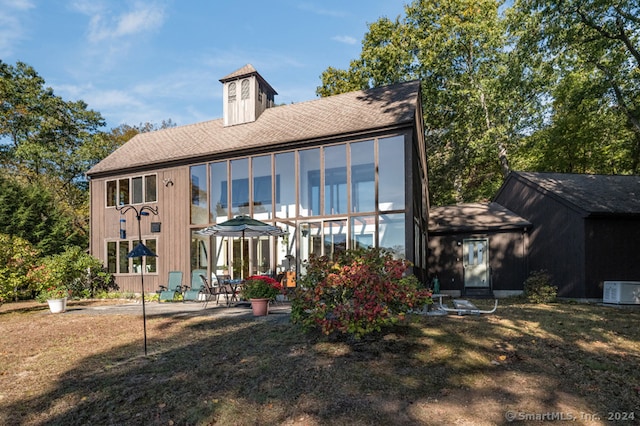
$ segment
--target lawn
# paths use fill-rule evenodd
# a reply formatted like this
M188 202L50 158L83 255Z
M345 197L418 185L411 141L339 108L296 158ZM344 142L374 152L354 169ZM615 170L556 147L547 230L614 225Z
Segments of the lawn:
M143 354L141 315L50 314L43 305L18 309L10 304L0 307L0 424L17 425L127 424L154 425L380 425L507 424L513 415L516 424L541 424L538 420L573 419L573 424L639 424L640 416L640 310L567 303L532 305L512 301L501 303L496 314L483 316L409 317L405 323L369 340L341 341L304 333L290 322L194 313L147 317L148 357Z

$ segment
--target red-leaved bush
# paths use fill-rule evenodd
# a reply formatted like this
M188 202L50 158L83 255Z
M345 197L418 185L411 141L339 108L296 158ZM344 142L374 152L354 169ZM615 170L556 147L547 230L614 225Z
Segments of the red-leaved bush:
M358 338L375 331L380 331L383 326L391 325L404 318L404 314L411 309L420 309L426 304L432 303L430 290L420 289L418 280L412 275L404 276L410 264L407 260L394 259L390 253L380 249L359 249L345 251L335 255L332 260L325 256L310 258L306 266L306 272L299 280L297 289L292 301L292 322L301 324L305 329L319 329L323 334L341 333Z

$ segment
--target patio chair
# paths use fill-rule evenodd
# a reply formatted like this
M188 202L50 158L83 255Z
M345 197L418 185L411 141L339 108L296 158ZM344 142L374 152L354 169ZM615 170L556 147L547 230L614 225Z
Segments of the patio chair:
M198 301L200 294L205 292L205 285L201 278L202 274L206 274L206 270L199 269L193 271L191 275L191 286L185 286L185 290L183 294L183 301Z
M204 274L201 274L200 277L204 287L204 292L206 296L205 301L203 308L206 308L209 300L216 299L216 306L219 301L219 296L221 293L221 289L220 284L217 280L217 276L216 278L214 274L214 278L210 283Z
M182 292L182 277L183 275L181 271L170 271L168 277L168 283L166 286L160 285L159 296L159 301L167 300L170 301L174 300L174 299L177 294Z

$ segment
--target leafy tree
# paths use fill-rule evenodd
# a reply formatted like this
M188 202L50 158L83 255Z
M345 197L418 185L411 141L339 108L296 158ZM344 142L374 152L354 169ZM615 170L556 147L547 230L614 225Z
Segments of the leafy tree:
M59 189L67 194L71 188L83 180L84 173L91 164L99 160L87 146L104 122L99 113L88 109L83 101L66 101L55 95L51 88L46 88L44 81L33 68L21 62L13 66L0 62L0 139L4 142L0 147L2 164L5 168L34 180L43 175L52 176L59 180Z
M44 255L60 252L66 245L80 245L85 247L87 243L87 236L73 224L73 216L61 209L51 193L50 189L38 183L22 184L15 179L0 176L0 233L22 238L28 241Z
M136 134L176 126L170 119L158 125L147 123L136 126L122 125L107 132L98 130L105 124L99 113L89 109L83 101L66 101L55 95L52 89L45 86L45 82L31 66L19 61L13 66L0 61L0 171L7 181L12 180L16 181L0 192L9 202L0 208L0 228L13 235L20 235L39 245L45 254L54 253L70 243L86 246L88 239L89 209L89 193L85 172ZM11 190L27 197L31 207L11 194ZM41 196L36 192L43 188L48 188ZM37 215L42 214L43 220L38 224Z
M538 86L538 96L547 96L548 104L538 112L548 119L543 124L540 134L533 135L527 145L543 163L532 164L534 168L563 171L614 173L640 173L640 32L640 5L636 2L612 0L567 0L559 2L544 0L519 0L514 2L510 15L510 27L512 34L517 35L514 51L532 58L533 63L542 62L547 64L545 75L547 83ZM558 157L560 165L553 161Z
M88 214L88 188L84 174L88 168L102 158L104 153L101 149L98 129L105 124L99 113L88 109L83 101L70 102L56 96L51 88L45 87L45 80L29 65L19 62L12 66L0 61L0 165L5 176L10 176L38 187L49 188L56 210L73 219L68 225L72 233L78 235L87 234ZM28 212L41 209L37 206L30 210L23 205L24 209L15 215L25 214L19 221L30 221L32 215ZM50 200L40 200L47 204Z
M383 18L370 25L364 38L360 57L351 61L348 71L329 68L321 75L322 85L316 92L322 96L417 78L422 81L423 99L432 205L481 200L491 197L510 169L598 173L640 173L640 4L615 0L516 0L510 6L499 0L470 0L428 1L414 0L405 7L405 16L394 19Z
M524 167L539 170L550 170L569 173L599 173L606 174L627 173L633 169L633 159L629 154L633 149L634 134L626 124L626 118L608 105L603 104L602 99L607 89L598 78L584 71L576 71L569 74L565 74L552 90L553 100L550 122L525 140L518 154L518 163Z
M519 110L512 82L506 77L506 63L504 22L499 13L501 2L493 0L454 0L446 2L416 0L405 7L406 18L393 20L383 18L370 25L364 40L360 58L351 62L349 71L329 69L322 74L322 86L316 91L323 96L346 90L375 86L419 78L423 84L423 105L429 165L429 176L432 187L433 204L480 199L490 197L509 171L509 142L514 139L517 123L509 113Z

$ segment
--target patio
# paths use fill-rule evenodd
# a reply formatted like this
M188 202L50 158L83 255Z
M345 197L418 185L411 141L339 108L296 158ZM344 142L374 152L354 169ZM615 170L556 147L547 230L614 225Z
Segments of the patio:
M229 307L221 301L217 306L215 301L210 301L204 309L204 302L149 302L145 304L147 317L160 316L211 316L240 317L244 318L253 317L250 304L246 302L240 302ZM68 306L65 314L116 315L142 315L142 306L140 302L129 302L100 305L84 305L71 302ZM271 303L268 316L261 318L269 321L289 321L290 303L283 302Z

